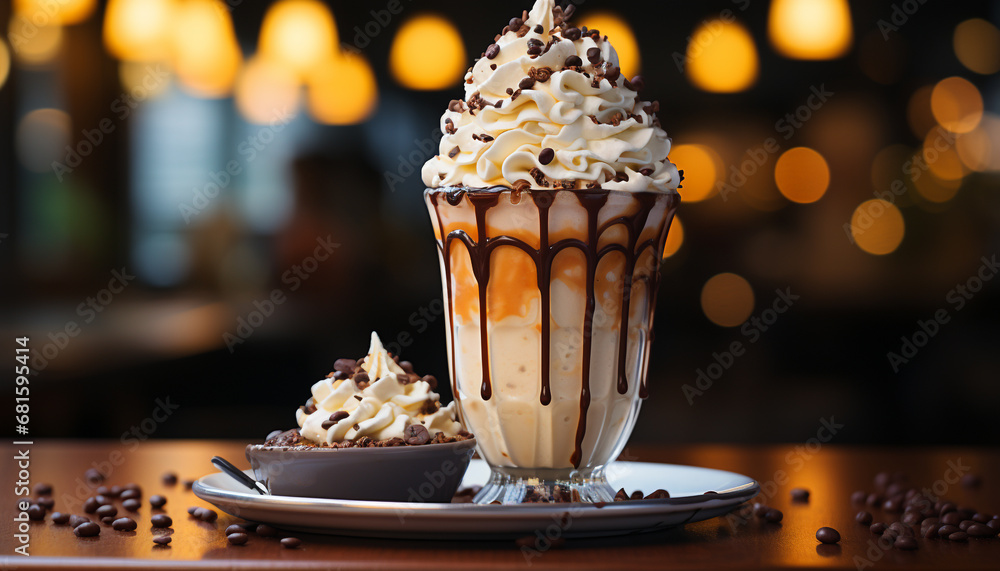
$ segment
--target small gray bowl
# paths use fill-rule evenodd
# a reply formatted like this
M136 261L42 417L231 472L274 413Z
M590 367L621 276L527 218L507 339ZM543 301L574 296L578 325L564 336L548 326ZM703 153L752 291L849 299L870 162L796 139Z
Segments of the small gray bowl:
M412 446L337 449L316 447L247 445L246 455L257 480L263 483L272 495L338 499L411 502L449 503L463 478L475 449L475 438L463 441Z

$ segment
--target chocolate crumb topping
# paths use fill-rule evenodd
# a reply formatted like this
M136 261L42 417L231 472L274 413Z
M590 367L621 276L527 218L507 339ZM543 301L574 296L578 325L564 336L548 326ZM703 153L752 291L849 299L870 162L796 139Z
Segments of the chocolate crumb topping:
M580 28L572 27L567 29L563 32L563 36L568 40L575 41L581 39L582 34Z
M558 184L561 189L575 189L577 185L577 179L565 179L558 181Z
M565 65L567 68L582 67L583 63L582 59L576 55L570 55L565 61Z
M539 68L531 67L529 70L529 77L535 80L540 83L545 83L550 79L553 72L551 68L547 67L543 67Z
M594 47L588 49L587 53L587 57L590 62L595 65L602 61L601 51L600 48Z
M465 103L461 100L452 100L448 107L449 111L461 113L465 111Z
M539 23L534 29L534 33L539 34L540 34L544 33L544 29Z
M534 179L536 183L539 187L548 188L550 185L545 176L542 172L538 167L534 167L529 171L529 175Z
M458 131L451 118L445 119L445 129L446 133L450 134L454 134Z
M520 90L528 90L533 88L536 82L536 80L532 77L526 77L520 81L518 85Z
M454 148L449 151L448 156L453 159L456 156L461 152L460 148L456 145Z

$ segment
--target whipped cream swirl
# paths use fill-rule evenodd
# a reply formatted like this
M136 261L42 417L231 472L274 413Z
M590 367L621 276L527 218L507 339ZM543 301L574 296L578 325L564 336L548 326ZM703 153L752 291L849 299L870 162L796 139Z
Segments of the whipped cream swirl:
M632 191L668 191L676 189L682 178L676 166L667 159L672 143L654 115L659 105L638 99L641 80L630 82L620 75L618 55L605 36L573 27L567 21L569 16L551 0L537 0L525 21L516 17L466 75L465 101L453 101L441 119L440 154L426 162L421 172L428 188L455 186L482 188L501 185L516 188L598 188Z
M301 407L296 414L302 437L317 444L331 444L345 440L354 440L366 436L375 440L405 438L404 431L412 424L422 424L432 438L440 431L446 436L456 436L463 428L457 417L452 403L443 408L427 377L420 378L406 371L390 357L377 335L373 331L369 353L360 364L359 371L344 379L326 378L312 385L312 403L315 409L312 413Z

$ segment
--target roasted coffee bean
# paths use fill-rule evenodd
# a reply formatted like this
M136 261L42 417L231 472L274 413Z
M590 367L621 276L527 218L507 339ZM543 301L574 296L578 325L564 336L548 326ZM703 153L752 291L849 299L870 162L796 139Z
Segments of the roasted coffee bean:
M74 528L78 526L83 523L89 522L90 519L82 516L74 515L69 515L69 525Z
M551 163L554 158L555 153L553 149L547 147L543 148L539 155L539 162L543 165L547 165Z
M139 510L141 506L141 501L138 499L133 498L122 501L122 507L128 511L135 512Z
M959 542L967 540L968 536L966 532L959 531L946 536L951 541L957 541Z
M867 496L865 503L869 506L873 507L877 507L881 506L882 502L882 496L876 493L872 493Z
M855 520L860 524L866 525L870 525L873 520L873 515L869 512L865 511L861 511L856 514Z
M184 488L187 490L191 490L195 481L196 480L190 479L185 479L183 482Z
M975 474L965 474L961 479L961 485L968 489L975 489L979 488L982 484L982 478Z
M202 509L201 507L195 506L189 506L191 507L187 508L187 513L190 515L194 516L197 510Z
M167 503L167 499L161 495L153 495L149 498L149 502L153 508L161 508Z
M83 508L86 513L92 513L96 512L101 505L98 501L96 497L90 497L83 503Z
M107 496L115 498L119 497L124 489L120 486L116 485L112 485L108 491Z
M966 531L973 525L977 525L975 524L977 523L972 520L964 520L960 522L958 526L961 531Z
M96 515L101 518L110 517L116 516L118 511L116 507L112 505L101 505L96 511Z
M431 375L426 375L420 379L430 385L431 389L437 389L438 386L438 382L435 376Z
M250 537L243 531L228 533L227 538L228 542L232 545L243 545L247 543Z
M957 511L957 507L954 503L946 502L941 505L939 512L939 516L943 517L943 516L948 513Z
M218 513L213 510L206 508L199 508L194 515L199 519L205 522L210 523L216 521L218 517Z
M922 534L924 538L929 539L933 539L938 537L938 531L937 527L930 526L926 528L922 528Z
M335 361L334 366L335 371L338 371L349 374L353 372L358 362L352 359L340 358Z
M105 516L100 519L101 523L102 523L107 526L111 526L112 525L115 518L111 516Z
M238 524L232 524L226 528L225 533L227 536L234 533L245 533L247 529Z
M55 512L51 515L51 519L54 524L61 525L68 523L70 519L71 515L59 512Z
M827 544L832 544L840 542L841 537L838 531L829 527L821 527L815 534L816 539L822 543Z
M986 525L978 523L974 523L964 530L972 537L989 537L995 535L996 531Z
M85 479L89 482L93 484L99 484L105 480L105 476L100 471L95 468L90 468L85 473Z
M576 27L572 27L563 31L563 37L568 40L573 41L579 40L582 36L581 30Z
M945 524L938 528L938 535L941 537L947 537L954 533L961 531L957 526L949 524Z
M151 523L153 527L160 528L169 528L172 524L172 520L169 515L163 514L156 514L151 517Z
M44 496L36 499L35 503L41 506L47 510L50 510L54 507L55 501L52 497L48 496Z
M872 524L869 528L870 532L876 534L880 535L884 534L888 527L885 523L879 522Z
M257 535L264 537L272 537L277 535L277 530L273 527L266 524L261 524L257 526L256 531Z
M421 445L425 444L429 441L430 437L429 433L426 427L420 424L411 424L404 429L404 438L409 445Z
M173 538L169 535L158 536L153 538L153 542L160 546L165 546L171 542Z
M670 497L669 493L665 490L661 489L657 489L643 499L665 499Z
M927 527L935 527L935 528L940 526L939 522L939 518L935 517L929 517L931 518L924 519L921 523L922 526Z
M898 538L895 542L893 547L897 549L904 550L913 550L917 549L918 544L915 538L907 536L903 536Z
M919 513L913 512L908 512L903 515L902 522L908 525L915 525L921 521L922 517Z
M162 483L167 486L175 486L178 482L178 477L176 473L170 472L162 474L161 479Z
M565 64L566 67L582 67L583 63L582 59L576 55L571 55L566 59Z
M494 43L487 47L485 53L485 57L490 60L494 59L499 55L500 51L500 47Z
M971 519L978 523L983 523L983 524L987 523L993 519L991 515L985 513L977 512L969 519Z
M141 498L141 493L139 490L131 489L124 489L120 495L121 500L133 499L137 499Z
M397 364L407 373L410 374L414 374L413 364L408 361L401 361Z
M302 543L300 539L293 537L287 537L280 540L282 546L288 549L294 549L300 547Z
M36 504L32 504L27 508L27 513L29 520L34 521L43 521L46 515L46 511L44 507L40 505Z
M753 503L753 514L759 518L763 518L767 512L771 508L765 504L761 503Z
M894 522L889 525L888 529L896 533L897 535L906 533L910 529L900 522Z
M137 527L137 522L129 517L121 517L123 518L116 519L112 522L112 526L114 530L121 531L134 531Z
M885 501L882 506L883 510L889 513L901 513L903 510L902 499L898 497L891 497Z
M641 75L636 75L630 80L626 80L626 86L633 90L637 92L643 91L645 87L644 79Z
M34 493L39 496L50 495L52 494L53 489L51 485L47 483L39 483L34 486Z
M771 508L765 513L764 518L767 522L774 523L780 522L783 518L783 513L779 510Z
M989 521L986 525L995 530L1000 530L1000 520L996 519L993 519Z
M890 497L903 494L905 491L905 487L898 483L892 483L887 487L886 491L886 495Z
M141 486L134 482L129 482L122 487L125 489L131 489L136 490L141 492Z
M586 55L591 64L595 64L599 63L602 59L601 48L593 47L589 48Z
M808 502L810 493L808 489L802 488L793 488L790 493L792 501L797 502Z
M944 524L953 525L957 525L963 521L962 515L957 512L953 511L948 513L941 517L941 522Z
M370 382L370 376L365 371L360 371L354 375L353 379L355 383L359 385Z
M108 497L112 497L111 490L108 486L101 486L97 487L95 491L97 495L102 495Z
M100 534L100 526L93 522L88 521L80 524L74 528L74 534L80 537L92 537Z

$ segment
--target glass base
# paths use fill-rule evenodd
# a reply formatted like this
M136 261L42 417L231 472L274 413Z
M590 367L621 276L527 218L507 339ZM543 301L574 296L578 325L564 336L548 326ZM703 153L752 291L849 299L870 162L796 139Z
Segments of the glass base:
M613 502L616 492L607 481L603 466L587 470L559 469L532 469L497 467L491 466L491 478L474 499L474 503L483 504L560 503L581 502L586 503Z

